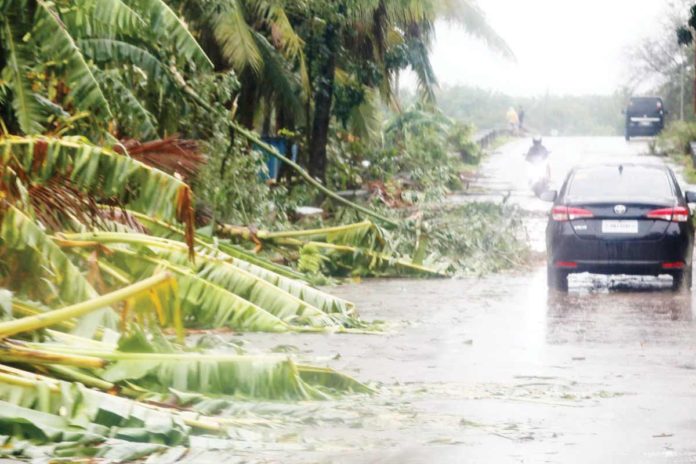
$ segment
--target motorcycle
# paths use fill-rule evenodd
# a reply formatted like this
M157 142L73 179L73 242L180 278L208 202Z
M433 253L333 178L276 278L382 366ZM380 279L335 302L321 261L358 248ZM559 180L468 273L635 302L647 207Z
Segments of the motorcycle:
M540 197L542 193L548 190L551 178L550 167L547 157L526 157L527 163L527 180L530 188L537 197Z

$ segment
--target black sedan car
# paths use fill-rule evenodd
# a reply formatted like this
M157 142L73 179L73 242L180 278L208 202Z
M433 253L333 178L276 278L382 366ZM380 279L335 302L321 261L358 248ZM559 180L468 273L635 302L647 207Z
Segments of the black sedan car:
M548 282L550 288L565 291L568 287L568 274L586 272L600 274L656 275L667 274L672 276L674 289L691 288L694 227L688 203L696 203L696 193L690 192L682 193L674 173L665 165L634 163L614 163L577 167L568 174L560 192L547 192L541 197L554 203L547 226Z

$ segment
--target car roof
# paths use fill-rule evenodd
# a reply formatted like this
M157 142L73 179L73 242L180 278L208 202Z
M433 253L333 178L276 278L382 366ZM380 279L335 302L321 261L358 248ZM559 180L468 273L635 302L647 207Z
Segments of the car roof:
M654 158L646 158L648 157L638 160L634 158L606 160L602 161L583 163L574 166L571 171L575 171L583 169L588 169L605 167L610 168L618 168L619 166L630 167L642 167L659 169L669 171L669 167L661 160Z

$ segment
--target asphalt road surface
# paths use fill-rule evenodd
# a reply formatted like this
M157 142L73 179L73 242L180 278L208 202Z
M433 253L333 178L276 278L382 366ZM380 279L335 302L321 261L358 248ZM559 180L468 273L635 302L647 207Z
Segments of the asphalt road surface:
M573 276L568 296L547 292L544 262L533 268L479 278L452 280L380 280L342 286L331 291L356 302L364 319L386 321L386 335L314 335L244 336L251 346L266 350L275 346L290 347L301 357L318 359L377 387L378 394L324 403L265 406L282 412L289 419L266 436L276 444L249 451L242 459L259 462L352 463L696 463L696 326L691 295L672 294L669 279ZM478 179L469 187L472 194L455 197L453 201L508 198L526 210L532 246L543 252L543 226L549 205L535 199L527 189L522 155L531 141L515 139L487 160ZM639 157L647 151L647 141L626 142L620 138L555 138L544 142L553 151L551 165L557 184L575 163L611 158Z

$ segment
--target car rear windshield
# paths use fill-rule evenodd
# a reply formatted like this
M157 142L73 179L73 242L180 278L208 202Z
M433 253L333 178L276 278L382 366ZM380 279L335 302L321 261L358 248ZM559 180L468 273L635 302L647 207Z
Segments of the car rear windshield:
M655 112L659 110L658 103L661 108L661 100L654 98L632 98L629 103L628 110L629 112L633 112L646 113Z
M566 199L567 203L582 203L623 201L621 202L640 201L658 203L673 204L675 196L670 177L665 169L645 166L629 166L608 166L585 168L575 171L567 186Z

